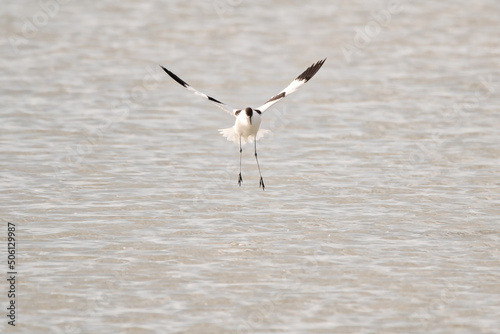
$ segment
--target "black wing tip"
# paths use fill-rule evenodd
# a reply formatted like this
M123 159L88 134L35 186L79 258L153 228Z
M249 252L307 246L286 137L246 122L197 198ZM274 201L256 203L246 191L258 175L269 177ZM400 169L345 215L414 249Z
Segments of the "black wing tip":
M176 75L172 72L167 69L161 65L159 65L168 75L178 83L184 87L190 86L186 82L181 79Z
M313 64L308 68L301 74L295 79L297 80L303 80L307 82L308 81L316 74L325 62L327 58L322 59L324 60L320 60Z

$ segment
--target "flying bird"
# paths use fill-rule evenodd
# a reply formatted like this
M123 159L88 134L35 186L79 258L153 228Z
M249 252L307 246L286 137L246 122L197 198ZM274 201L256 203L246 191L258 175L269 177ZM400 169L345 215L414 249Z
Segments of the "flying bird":
M243 181L241 173L241 167L242 145L248 143L254 142L254 153L260 177L259 186L265 191L265 187L257 156L256 141L269 131L260 128L262 114L273 105L295 91L311 79L318 71L322 66L326 60L326 58L313 64L296 78L283 90L278 94L272 97L260 107L256 108L247 107L242 109L231 108L226 104L193 88L188 84L172 72L160 65L161 68L174 80L188 90L199 96L208 100L217 106L232 115L236 118L234 126L230 128L218 130L223 136L239 145L239 166L238 185L240 186Z

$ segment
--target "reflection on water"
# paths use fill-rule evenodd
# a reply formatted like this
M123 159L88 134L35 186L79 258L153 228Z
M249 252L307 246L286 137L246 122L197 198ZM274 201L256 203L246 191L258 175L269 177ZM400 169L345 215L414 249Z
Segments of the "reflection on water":
M1 7L3 22L1 94L2 126L1 180L2 220L17 223L19 243L18 331L25 333L68 333L107 332L147 333L170 332L204 333L333 332L494 332L498 327L499 217L499 111L498 3L491 1L452 4L374 1L289 3L221 1L190 3L175 1L78 3L73 1L11 2ZM163 73L157 64L164 64L195 87L235 107L258 106L278 92L311 63L328 56L325 66L306 86L265 113L261 126L274 132L259 142L259 159L267 190L262 193L251 145L243 148L243 186L237 186L238 148L217 133L217 129L232 126L232 117L185 91ZM6 332L8 325L2 320L0 329Z

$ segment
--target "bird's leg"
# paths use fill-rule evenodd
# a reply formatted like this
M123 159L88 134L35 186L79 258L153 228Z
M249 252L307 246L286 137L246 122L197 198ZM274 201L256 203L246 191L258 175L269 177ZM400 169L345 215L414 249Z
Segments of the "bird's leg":
M254 145L255 151L255 156L259 172L260 178L259 188L260 187L262 187L262 190L265 190L265 187L264 182L262 177L260 168L257 156L256 143L257 142L256 137L254 143L256 144Z
M241 174L241 162L242 150L241 141L241 137L240 135L239 142L240 147L239 151L240 155L239 170L239 174L238 181L239 186L241 186L242 181L243 182Z

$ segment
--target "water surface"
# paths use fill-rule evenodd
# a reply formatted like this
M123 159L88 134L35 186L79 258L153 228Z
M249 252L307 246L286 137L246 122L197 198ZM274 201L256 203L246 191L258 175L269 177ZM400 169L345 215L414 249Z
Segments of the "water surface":
M42 333L291 333L495 333L500 326L499 177L500 6L494 1L441 3L402 1L395 7L386 1L338 1L338 3L288 1L258 2L105 1L91 4L69 1L48 7L32 1L10 1L0 9L2 20L0 95L1 99L0 217L4 223L15 222L18 234L18 324L14 330L2 319L1 332ZM217 129L231 126L234 118L184 90L161 71L158 64L166 66L196 88L234 107L258 106L281 90L310 64L325 57L329 59L310 83L265 113L261 126L274 132L257 143L266 192L261 191L251 145L243 149L243 186L237 186L238 148L217 133Z

